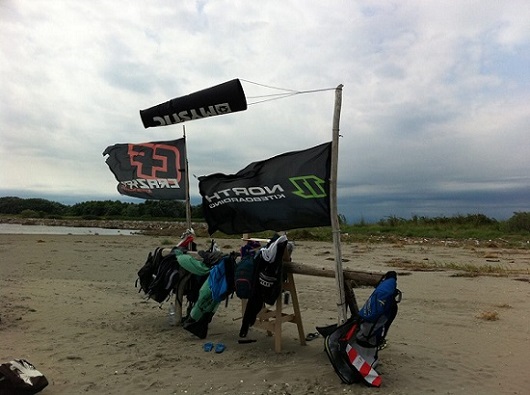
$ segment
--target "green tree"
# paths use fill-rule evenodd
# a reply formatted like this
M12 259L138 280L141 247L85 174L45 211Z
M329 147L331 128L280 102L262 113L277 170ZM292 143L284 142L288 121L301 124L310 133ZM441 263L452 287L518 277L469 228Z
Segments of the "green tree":
M514 232L525 231L530 232L530 212L514 212L513 216L507 221L507 227L509 231Z

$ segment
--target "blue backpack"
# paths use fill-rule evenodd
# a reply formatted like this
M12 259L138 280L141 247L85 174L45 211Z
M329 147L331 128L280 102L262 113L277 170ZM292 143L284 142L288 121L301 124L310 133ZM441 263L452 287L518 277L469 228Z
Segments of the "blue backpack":
M376 287L361 309L359 311L359 315L364 321L371 322L375 322L382 316L389 313L396 303L395 299L397 286L396 278L388 277L381 281Z
M226 299L229 295L233 294L235 289L234 280L234 274L235 260L234 256L231 254L220 259L216 265L211 268L208 278L208 282L212 295L212 299L217 302L220 302Z
M401 292L397 287L397 274L393 271L389 271L383 277L358 313L361 323L361 329L356 335L358 342L375 346L379 346L383 343L389 328L397 314L398 304L401 300Z

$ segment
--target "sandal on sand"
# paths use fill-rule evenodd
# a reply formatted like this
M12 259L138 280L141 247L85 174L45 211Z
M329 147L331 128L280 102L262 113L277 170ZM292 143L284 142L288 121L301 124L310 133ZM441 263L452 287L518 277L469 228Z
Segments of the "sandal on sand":
M205 352L210 352L214 348L214 344L210 342L203 344L203 348Z
M305 340L307 341L311 341L319 337L321 335L317 332L313 332L315 333L310 333L306 336Z
M225 344L219 343L215 346L215 352L218 353L222 353L226 348Z
M384 339L381 344L379 344L377 348L379 349L377 350L382 350L386 348L388 344L387 343L386 339Z

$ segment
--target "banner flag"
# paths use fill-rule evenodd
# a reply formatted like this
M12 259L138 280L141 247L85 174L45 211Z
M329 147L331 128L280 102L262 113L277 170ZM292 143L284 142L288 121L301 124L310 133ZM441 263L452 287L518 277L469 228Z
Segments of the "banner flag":
M305 150L285 153L266 160L252 163L236 174L228 175L217 173L199 178L199 188L202 199L203 212L211 235L218 230L228 234L247 233L268 230L279 231L305 227L330 226L330 187L331 141Z
M140 115L145 128L170 125L192 120L231 113L246 110L247 106L246 98L241 84L238 78L216 86L173 99L166 102L144 110L140 110Z
M146 199L173 200L186 200L185 164L186 166L185 137L177 140L158 142L153 142L134 144L116 144L105 149L103 156L108 155L106 162L119 183L117 187L119 194Z

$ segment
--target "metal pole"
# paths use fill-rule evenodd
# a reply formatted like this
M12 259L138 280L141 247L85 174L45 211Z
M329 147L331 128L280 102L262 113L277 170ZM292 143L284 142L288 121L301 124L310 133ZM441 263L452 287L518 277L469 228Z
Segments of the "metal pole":
M336 265L335 270L335 276L338 293L338 301L337 305L338 311L338 322L340 326L346 319L346 300L344 284L344 276L342 266L342 261L340 241L340 226L338 218L337 205L337 183L338 161L339 128L342 99L342 83L335 89L335 101L332 132L333 132L332 139L331 172L330 179L330 213Z

